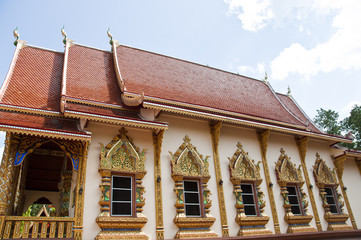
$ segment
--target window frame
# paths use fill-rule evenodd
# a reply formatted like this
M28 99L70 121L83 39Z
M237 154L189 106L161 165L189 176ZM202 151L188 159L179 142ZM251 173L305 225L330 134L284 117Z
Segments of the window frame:
M110 207L109 205L110 215L112 217L134 217L136 209L135 196L136 189L135 188L135 175L131 174L123 174L117 173L113 173L111 174L110 201ZM113 214L113 190L114 189L113 184L113 178L115 177L130 178L131 180L131 202L130 200L131 206L131 214L129 215L127 215ZM114 201L117 202L130 202L128 201Z
M287 183L286 188L290 187L294 187L296 191L296 195L291 195L292 196L296 196L297 198L298 203L297 205L299 206L300 210L300 214L296 214L292 212L292 206L294 206L297 204L291 204L289 201L289 205L291 205L291 208L290 208L293 215L297 216L301 216L305 215L305 213L302 205L302 201L299 200L302 200L299 187L297 184L288 184ZM288 198L290 196L288 189L287 190L288 194L287 193Z
M329 210L331 213L336 215L341 213L339 206L338 197L336 194L335 187L335 186L330 185L326 185L325 187L324 185L324 190L326 193L325 195L326 201L328 205L330 205ZM331 204L328 202L327 197L328 196L330 195L326 195L327 194L326 189L327 188L331 190L331 191L334 202L334 204ZM338 212L334 213L331 211L331 206L335 206L337 211Z
M252 190L252 194L250 193L243 193L243 190L242 190L241 195L242 201L244 208L244 214L248 217L259 217L260 215L260 213L258 201L258 197L256 194L255 182L245 181L240 183L240 188L242 189L242 185L250 185ZM247 215L245 211L245 207L248 206L254 206L255 208L256 215ZM253 196L253 198L254 204L244 204L243 195Z
M182 182L183 184L183 190L184 208L184 213L187 218L203 218L204 216L204 210L202 188L201 179L193 178L183 178ZM185 181L191 182L195 182L197 183L198 191L198 198L199 202L198 204L188 203L186 202L186 198L185 196L187 191L185 189ZM200 213L199 215L187 215L186 210L186 206L189 205L199 205ZM192 193L194 193L193 191Z

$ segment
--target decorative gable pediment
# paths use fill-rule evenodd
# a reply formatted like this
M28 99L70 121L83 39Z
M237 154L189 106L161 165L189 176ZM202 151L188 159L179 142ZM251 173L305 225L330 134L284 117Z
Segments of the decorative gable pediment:
M100 143L101 147L100 160L100 168L105 169L128 172L133 173L140 172L144 172L144 165L146 148L141 153L138 147L135 146L132 141L127 135L125 128L121 128L118 135L108 144L104 147L103 143Z
M260 160L257 164L249 157L248 152L245 152L241 143L239 142L238 142L236 151L232 157L233 158L228 158L230 162L229 161L229 166L231 174L231 178L237 180L249 180L262 181L261 177L260 176L260 166L259 168Z
M198 153L197 149L190 143L191 139L186 135L183 143L174 154L169 151L172 157L171 161L172 171L172 175L176 175L198 177L209 177L208 168L209 164L207 160L209 156L204 157Z
M317 152L316 155L316 161L314 166L313 167L313 171L316 182L316 184L321 185L319 184L328 185L338 185L336 175L335 170L332 171L326 164L324 160L320 158L320 156Z
M291 162L290 157L289 158L283 149L282 147L281 150L281 154L277 162L276 163L276 173L278 181L282 182L293 183L303 183L302 171L301 170L301 164L297 169L296 165Z

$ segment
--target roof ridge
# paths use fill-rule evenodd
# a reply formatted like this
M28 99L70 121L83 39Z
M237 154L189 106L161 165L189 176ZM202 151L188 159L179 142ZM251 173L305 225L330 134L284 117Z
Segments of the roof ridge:
M265 83L270 89L273 94L277 100L281 105L288 113L302 124L305 126L307 126L306 123L305 123L291 112L283 103L279 98L277 95L277 94L274 90L270 84L266 83Z
M198 63L183 59L158 53L147 50L142 49L126 45L120 44L116 47L124 47L129 48L140 51L148 53L153 54L164 57L169 58L180 61L196 65L207 68L223 72L229 74L246 78L252 80L263 82L263 80L258 79L246 76L241 74L235 73L218 68L214 67L213 67L199 63Z
M50 51L52 52L64 54L64 52L55 50L54 49L46 48L38 46L25 43L24 46L29 47L30 47L46 51Z
M88 48L99 51L105 52L112 53L111 50L107 50L94 47L79 43L78 43L74 41L72 41L71 44L74 45L80 46L83 47Z

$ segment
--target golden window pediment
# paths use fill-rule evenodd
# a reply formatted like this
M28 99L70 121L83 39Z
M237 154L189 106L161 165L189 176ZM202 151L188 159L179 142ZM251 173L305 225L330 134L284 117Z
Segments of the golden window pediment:
M314 166L313 167L313 171L315 178L317 184L332 185L338 185L336 175L335 170L336 169L332 170L328 167L323 159L321 159L319 154L317 152L316 154L316 161Z
M298 168L297 169L296 165L291 162L291 158L287 156L287 155L282 147L280 151L282 153L281 154L278 160L275 164L276 164L276 173L278 181L282 182L293 183L304 183L302 175L301 166L300 164Z

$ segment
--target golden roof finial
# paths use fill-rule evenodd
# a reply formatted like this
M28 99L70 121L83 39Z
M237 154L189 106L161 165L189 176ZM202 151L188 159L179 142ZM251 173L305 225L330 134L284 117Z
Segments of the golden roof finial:
M263 81L265 82L263 83L268 83L268 76L266 70L265 72L265 76Z
M291 90L289 85L288 87L287 96L290 97L291 95Z
M64 44L66 44L67 38L67 33L65 32L64 25L61 30L61 33L64 38L63 41Z
M110 28L108 28L107 33L107 34L110 39L109 43L111 44L109 45L113 45L113 38L111 33L110 32Z
M13 34L15 38L14 45L17 46L19 40L20 34L18 32L18 26L15 26L17 27L13 30Z

